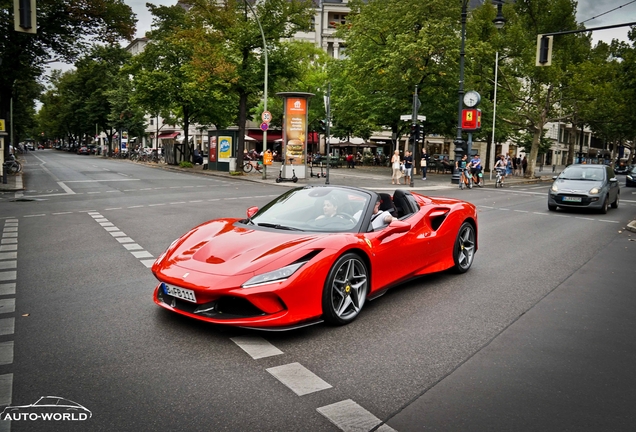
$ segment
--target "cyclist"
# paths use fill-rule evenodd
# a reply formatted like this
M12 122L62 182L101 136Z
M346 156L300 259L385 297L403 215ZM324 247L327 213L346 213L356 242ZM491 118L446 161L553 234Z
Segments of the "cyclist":
M503 156L502 154L497 161L494 166L495 170L497 170L501 176L501 181L500 183L502 187L504 184L504 180L507 174L506 172L507 170L507 165L504 154Z
M460 182L460 186L464 183L468 185L466 171L468 162L467 156L468 155L464 154L461 160L456 162L455 167L457 170L461 171Z
M483 187L481 180L480 181L481 176L480 176L482 168L481 161L479 157L479 154L475 154L467 166L469 168L473 178L473 182L479 186L479 187Z

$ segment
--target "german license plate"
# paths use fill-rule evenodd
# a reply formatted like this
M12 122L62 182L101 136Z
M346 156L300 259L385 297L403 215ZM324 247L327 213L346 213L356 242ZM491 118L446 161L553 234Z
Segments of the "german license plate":
M562 198L563 203L564 202L582 202L582 198L580 197L570 197L566 196Z
M196 297L194 291L187 289L171 286L167 284L164 284L164 292L169 295L175 297L191 302L196 303Z

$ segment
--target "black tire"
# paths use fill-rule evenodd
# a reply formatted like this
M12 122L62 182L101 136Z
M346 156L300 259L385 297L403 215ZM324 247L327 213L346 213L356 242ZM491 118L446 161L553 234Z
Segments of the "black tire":
M473 262L476 249L476 233L473 225L468 222L464 222L461 226L458 232L453 250L453 255L454 265L453 270L457 273L464 273L469 270Z
M276 183L280 183L281 182L281 178L279 177L278 176L275 180Z
M295 183L299 180L298 179L297 177L293 177L292 180L293 183Z
M618 192L615 200L611 205L612 208L615 209L619 207L619 201L620 195Z
M609 192L608 195L606 195L605 199L604 199L602 207L600 211L602 214L606 214L608 213L609 203Z
M243 171L246 173L248 173L252 171L253 167L251 163L246 162L246 163L243 164Z
M366 265L359 255L352 253L347 253L337 259L330 271L325 283L322 300L323 317L327 323L334 325L344 325L353 321L359 314L366 300L369 287L369 272Z

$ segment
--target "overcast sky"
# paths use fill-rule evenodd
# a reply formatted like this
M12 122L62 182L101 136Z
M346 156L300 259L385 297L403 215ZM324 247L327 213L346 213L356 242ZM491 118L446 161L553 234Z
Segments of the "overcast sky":
M633 22L636 22L636 1L628 0L578 0L577 21L580 22L592 19L584 23L589 28ZM125 0L125 3L131 6L138 19L136 37L143 37L146 31L150 29L152 23L151 16L146 7L147 0ZM614 38L627 41L627 33L629 26L620 28L596 31L592 33L594 41L602 40L609 43ZM164 5L168 6L176 4L177 0L151 0L148 2L158 5ZM606 14L605 13L620 6L624 6ZM599 18L590 19L597 16Z

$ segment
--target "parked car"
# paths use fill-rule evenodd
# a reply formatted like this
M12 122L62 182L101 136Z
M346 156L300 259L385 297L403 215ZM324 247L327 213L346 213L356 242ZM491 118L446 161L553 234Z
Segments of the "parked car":
M35 148L33 144L31 143L27 143L26 146L27 149L31 151L35 151Z
M41 144L40 144L36 147L39 149L44 149L44 146Z
M90 153L90 152L89 148L85 146L80 146L77 152L77 154L82 155L89 155Z
M626 176L626 186L629 187L636 187L636 165L633 165L627 173Z
M570 208L586 208L598 210L606 214L609 206L618 209L620 193L619 183L612 167L600 164L575 164L567 167L560 175L553 177L554 181L548 193L548 210L555 211L557 207Z

